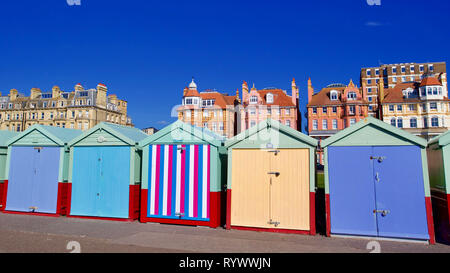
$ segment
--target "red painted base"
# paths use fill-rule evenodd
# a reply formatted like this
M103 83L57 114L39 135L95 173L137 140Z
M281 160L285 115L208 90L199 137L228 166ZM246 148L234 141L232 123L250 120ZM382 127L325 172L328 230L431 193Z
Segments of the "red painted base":
M450 244L450 195L442 191L431 189L431 199L433 215L435 231L436 241L446 244Z
M310 191L310 230L294 230L288 229L268 228L246 227L241 226L237 226L231 225L231 189L227 189L227 210L226 225L226 229L230 230L231 229L245 230L265 232L284 233L298 234L307 235L316 235L315 214L315 193Z
M2 185L2 189L0 197L0 211L4 211L6 206L7 190L8 184L8 180L4 180L4 182L0 185Z
M3 197L4 199L3 195L4 189L4 182L0 182L0 211L2 211L2 210L5 206L4 202L3 201Z
M210 192L210 221L205 221L183 220L173 219L159 218L147 217L148 205L148 189L141 189L141 209L140 222L145 223L150 222L168 224L186 225L195 226L207 226L213 228L218 228L221 224L221 192Z
M326 236L329 237L330 237L331 233L331 229L330 212L330 198L329 194L325 194L325 203L326 209L325 207L326 213Z
M7 198L8 180L5 180L3 188L3 195L2 206L0 209L1 212L12 214L18 214L31 215L40 216L57 217L65 214L66 206L67 187L67 183L58 182L57 205L56 212L55 214L51 213L26 212L14 211L9 211L5 210Z
M140 209L139 205L140 201L139 195L140 191L140 185L130 185L129 190L129 218L117 218L107 217L89 216L85 216L71 215L70 212L71 205L72 187L72 183L67 183L67 195L66 208L67 214L66 212L67 217L72 218L94 219L99 220L118 221L127 222L131 222L139 218L139 213Z
M231 226L231 229L242 230L253 231L264 232L283 233L290 234L294 234L311 235L311 231L294 230L286 229L266 228L245 227L242 226Z

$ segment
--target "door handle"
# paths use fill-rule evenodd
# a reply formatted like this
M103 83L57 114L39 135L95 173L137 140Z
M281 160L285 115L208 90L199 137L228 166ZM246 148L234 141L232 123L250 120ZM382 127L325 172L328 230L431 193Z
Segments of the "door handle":
M389 215L390 211L388 210L373 210L373 213L382 213L380 214L384 217L387 216L388 213Z
M378 182L380 182L379 175L378 171L375 176L375 180Z

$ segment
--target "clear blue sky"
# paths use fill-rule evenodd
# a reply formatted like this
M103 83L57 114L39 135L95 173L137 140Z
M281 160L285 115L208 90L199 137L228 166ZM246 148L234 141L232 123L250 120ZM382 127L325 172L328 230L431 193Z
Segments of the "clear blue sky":
M258 88L273 86L289 90L293 76L299 85L302 104L306 102L307 77L311 77L316 90L335 82L348 83L351 77L359 86L360 67L375 66L379 63L449 61L450 36L448 18L450 11L450 0L381 0L381 6L369 6L366 0L290 1L244 1L195 1L81 0L81 6L69 6L66 0L2 1L0 11L0 91L4 94L14 87L27 95L33 86L49 91L54 84L67 91L72 91L75 84L79 82L86 88L94 88L99 82L107 84L110 92L129 101L129 113L137 127L163 127L165 123L173 121L170 111L173 106L180 103L183 89L194 76L200 90L214 88L222 92L235 93L244 80Z

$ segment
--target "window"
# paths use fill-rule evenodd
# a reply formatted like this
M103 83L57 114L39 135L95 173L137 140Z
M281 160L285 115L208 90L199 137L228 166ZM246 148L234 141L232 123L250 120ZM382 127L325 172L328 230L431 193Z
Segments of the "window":
M389 111L392 112L394 111L394 105L389 105Z
M366 75L369 76L371 76L371 72L370 69L367 69L366 71Z
M436 102L432 102L431 104L430 102L430 110L437 110L437 103Z
M393 83L396 83L397 82L397 78L395 77L393 77L392 80Z
M327 126L327 120L322 120L322 128L323 130L327 130L328 129Z
M313 120L313 130L318 130L318 121L317 120Z
M273 102L273 95L274 94L268 93L266 99L268 104L274 103Z
M433 117L431 123L432 123L432 127L439 127L439 121L438 117Z
M427 93L428 95L432 95L432 88L428 87L430 88L427 88Z
M367 84L371 85L372 84L372 80L368 79L367 82Z
M350 126L356 123L356 119L350 119Z
M402 76L401 80L402 78L402 82L406 82L406 77L404 76Z
M438 91L437 87L434 87L433 90L433 95L438 95Z
M372 88L370 87L367 88L367 93L372 93Z
M332 122L332 129L335 130L336 130L338 126L337 121L335 118Z
M86 123L88 122L84 123L84 130L87 130L88 128L88 123Z
M267 110L267 114L270 115L272 114L271 109L272 108L268 108Z
M394 118L391 119L391 124L392 126L396 126L396 119Z
M41 119L44 119L44 112L42 112L41 115Z
M373 101L373 97L368 97L368 101L371 102Z
M256 114L256 110L253 106L251 109L250 107L250 113L251 115L255 115Z
M412 76L410 77L410 81L414 81L415 78Z
M410 127L413 128L417 128L417 118L411 118L410 121Z
M420 72L424 72L424 66L422 65L420 65L419 70Z
M250 127L254 127L256 125L256 121L252 121L251 120Z
M288 108L285 109L285 114L288 115L290 115L290 109Z
M317 109L318 108L314 107L312 109L313 114L317 114Z
M327 112L327 107L323 107L322 111L325 115Z
M397 127L399 128L403 128L403 122L402 118L398 118L397 123Z
M212 129L215 133L217 131L217 127L216 123L212 123Z
M429 67L429 71L432 72L434 71L434 65L430 64Z
M376 69L375 71L375 75L377 75L378 77L379 73L379 69Z
M439 95L442 95L442 87L439 87Z
M402 109L402 105L397 105L397 111L400 111L401 112L403 108Z
M415 70L414 66L412 66L414 65L410 66L410 72L414 72Z
M251 104L255 104L259 101L258 100L257 96L251 96L250 98L250 102Z
M401 73L405 73L406 71L406 69L403 65L401 68Z
M348 99L351 100L355 100L357 97L355 92L349 92L347 96Z
M84 92L79 92L79 96L81 97L85 97L88 96L88 92L86 91L82 91Z
M185 100L185 104L188 105L192 105L192 98L186 98Z
M290 120L286 120L286 126L290 127Z
M337 91L331 91L330 94L330 98L333 102L334 101L338 99L338 95Z
M397 73L397 68L396 67L392 67L392 73L395 74Z
M203 125L204 128L208 128L208 123L206 122L204 122Z
M425 116L423 119L424 126L422 127L427 128L428 128L428 120Z
M222 131L224 130L224 125L225 124L221 123L219 125L219 130Z
M373 111L373 106L371 105L369 105L368 109L370 110L368 111Z
M416 109L416 108L414 104L409 104L408 107L409 111L415 111Z
M353 105L349 106L349 114L351 114L351 115L355 114L355 107L356 106Z
M332 107L332 112L335 113L337 113L337 107L335 106Z

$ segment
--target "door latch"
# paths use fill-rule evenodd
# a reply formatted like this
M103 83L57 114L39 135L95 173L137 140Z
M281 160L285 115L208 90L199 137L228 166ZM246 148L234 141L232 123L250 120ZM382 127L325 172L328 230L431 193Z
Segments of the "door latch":
M373 210L373 213L382 213L380 214L384 217L387 216L388 213L389 215L390 211L388 210Z
M371 156L370 159L372 160L376 160L380 163L381 163L387 158L382 156L378 157L375 157Z
M268 172L269 175L274 175L279 176L280 174L280 172Z
M31 206L33 207L29 207L29 209L32 211L30 212L35 212L38 208L39 207Z
M281 150L270 150L267 152L274 153L276 155L281 152L279 151Z
M281 223L276 221L270 220L268 223L268 224L273 225L276 227Z
M180 218L184 216L184 213L175 213L175 217L176 216Z

